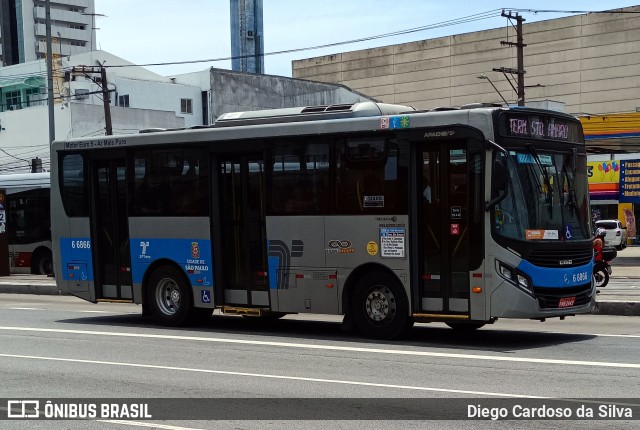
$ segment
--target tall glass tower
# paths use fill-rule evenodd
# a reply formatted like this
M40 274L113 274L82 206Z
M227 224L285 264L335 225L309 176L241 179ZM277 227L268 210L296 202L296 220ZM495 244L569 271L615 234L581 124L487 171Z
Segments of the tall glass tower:
M263 26L263 0L230 0L231 30L232 70L261 74L264 74L264 49Z

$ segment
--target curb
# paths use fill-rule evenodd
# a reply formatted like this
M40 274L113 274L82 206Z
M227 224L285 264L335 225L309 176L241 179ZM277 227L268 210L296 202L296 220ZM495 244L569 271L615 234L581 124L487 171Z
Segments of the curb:
M640 302L611 301L606 301L602 302L596 302L595 306L591 314L606 315L629 316L640 316Z
M47 295L67 295L66 293L62 293L56 286L46 285L20 284L22 285L0 285L0 293L11 294L24 294Z

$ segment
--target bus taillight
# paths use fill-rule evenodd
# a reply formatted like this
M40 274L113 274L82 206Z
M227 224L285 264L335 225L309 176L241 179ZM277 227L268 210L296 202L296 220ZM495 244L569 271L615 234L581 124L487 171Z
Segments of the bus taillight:
M30 267L31 265L31 255L33 255L29 252L18 252L16 257L14 261L15 261L15 267Z

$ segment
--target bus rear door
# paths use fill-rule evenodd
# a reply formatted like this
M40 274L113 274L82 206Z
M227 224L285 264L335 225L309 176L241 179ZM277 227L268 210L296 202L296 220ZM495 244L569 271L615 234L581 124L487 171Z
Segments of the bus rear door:
M91 221L94 267L96 268L95 281L96 300L121 300L129 302L133 300L132 289L131 260L130 254L127 211L127 187L125 157L115 159L100 159L91 161L91 183L93 200L91 206Z
M214 227L214 243L218 243L219 249L214 249L216 266L217 284L223 286L224 296L220 302L233 306L268 307L270 302L267 278L266 255L264 188L264 166L262 153L251 155L225 155L215 156L212 165L217 166L217 196L214 200L218 205L213 223L218 224L219 228Z

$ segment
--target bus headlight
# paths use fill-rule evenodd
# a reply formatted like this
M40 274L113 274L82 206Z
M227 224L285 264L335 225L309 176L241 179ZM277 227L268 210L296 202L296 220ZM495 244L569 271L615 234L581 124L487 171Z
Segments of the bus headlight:
M498 273L501 277L505 279L527 293L533 295L533 288L531 280L527 275L520 271L500 261L496 260Z
M499 262L498 267L499 273L502 277L507 279L508 280L512 280L513 278L513 273L511 269Z
M523 275L519 273L517 274L518 284L521 286L525 288L529 289L529 280Z

